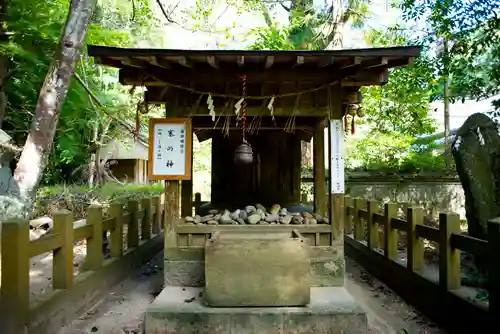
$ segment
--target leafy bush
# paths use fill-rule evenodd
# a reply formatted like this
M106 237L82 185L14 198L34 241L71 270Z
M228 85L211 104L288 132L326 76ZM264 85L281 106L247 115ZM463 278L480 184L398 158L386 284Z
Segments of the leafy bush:
M445 164L444 157L438 152L438 146L431 143L417 146L413 144L414 140L412 137L398 136L376 133L361 139L352 139L347 143L346 152L346 169L354 171L375 171L373 170L395 171L405 173L414 173L433 170L441 170L445 169Z
M101 204L105 206L112 202L117 202L125 204L130 200L139 200L146 197L159 196L164 190L164 186L160 183L148 185L134 184L129 184L123 185L111 183L107 183L101 187L95 188L90 188L85 186L71 185L61 185L40 188L37 195L36 209L31 216L36 217L47 215L52 215L56 210L66 209L72 211L76 219L84 217L88 206L94 203Z

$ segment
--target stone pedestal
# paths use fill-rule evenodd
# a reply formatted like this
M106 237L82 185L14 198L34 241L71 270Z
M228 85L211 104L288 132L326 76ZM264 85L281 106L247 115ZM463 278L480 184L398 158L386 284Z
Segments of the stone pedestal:
M179 229L179 240L183 241L181 233L190 233L186 247L165 247L165 288L147 310L145 321L145 334L174 333L238 334L331 333L356 334L367 333L367 316L344 287L344 252L341 240L331 243L329 231L318 230L313 232L304 227L281 226L257 227L242 226L233 231L233 240L226 242L225 249L217 249L206 246L189 247L199 236L190 230L183 232ZM294 247L293 240L285 236L296 235L296 230L306 241L307 257ZM286 292L278 303L269 303L269 296L288 286L300 294ZM205 287L210 295L210 288L220 298L223 285L228 283L233 284L224 300L215 300L205 293ZM278 277L286 278L287 274L298 282L304 277L310 276L309 281L296 285L284 280L282 286L272 280ZM256 294L251 304L238 304L242 290ZM203 236L203 240L213 240L215 235L228 233L222 225L217 230ZM248 287L246 279L257 273L258 284ZM305 289L309 296L309 303L297 302ZM280 263L286 263L299 268L276 265ZM236 234L245 235L239 240L234 240ZM284 239L276 238L276 234L283 234ZM278 306L284 305L300 304L304 306ZM255 232L254 241L248 236ZM267 307L249 307L260 304ZM216 306L209 306L207 301ZM273 288L266 286L269 282ZM246 270L249 277L244 276ZM247 303L252 298L246 298Z
M214 236L207 243L205 250L205 298L207 305L219 307L236 307L301 306L307 305L310 300L309 289L311 285L309 255L307 243L300 237L291 238L290 233L253 234L247 233L227 233Z
M346 290L342 287L311 288L311 303L306 307L254 307L250 308L210 307L206 306L203 299L203 288L166 287L147 310L145 321L145 332L159 334L231 334L290 334L294 333L313 334L367 334L367 320L366 315Z

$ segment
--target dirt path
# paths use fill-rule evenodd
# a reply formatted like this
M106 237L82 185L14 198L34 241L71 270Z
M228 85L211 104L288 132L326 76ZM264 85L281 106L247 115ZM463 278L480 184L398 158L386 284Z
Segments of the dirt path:
M347 274L346 287L366 311L368 317L370 332L374 334L391 333L426 334L445 334L447 332L439 328L427 318L410 305L403 300L383 283L372 276L367 272L358 264L351 259L347 259L346 274Z
M58 334L80 334L89 333L124 334L141 333L141 329L145 310L162 288L163 280L163 268L162 252L131 277L114 288L105 298L102 302L70 325L62 329ZM447 333L436 327L428 320L403 301L382 283L378 281L368 274L353 261L348 261L346 287L366 311L368 316L370 334L397 334L401 333L418 334L423 333L436 334Z

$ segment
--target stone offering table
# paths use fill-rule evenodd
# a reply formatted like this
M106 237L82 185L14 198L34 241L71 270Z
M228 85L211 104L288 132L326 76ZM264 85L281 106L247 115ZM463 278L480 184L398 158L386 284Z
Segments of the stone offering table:
M326 224L308 225L196 225L186 224L182 218L172 221L175 233L166 233L165 266L165 288L147 310L145 322L146 333L341 333L367 333L366 314L344 288L344 269L343 246L336 242L331 246L331 226Z

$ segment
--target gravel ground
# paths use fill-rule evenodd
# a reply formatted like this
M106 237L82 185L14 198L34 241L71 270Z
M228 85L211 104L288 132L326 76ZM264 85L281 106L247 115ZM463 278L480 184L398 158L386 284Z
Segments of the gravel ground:
M117 286L106 296L104 300L57 334L105 333L109 334L120 333L141 333L142 324L145 310L162 288L163 280L163 256L161 252L129 278ZM347 278L346 287L366 311L368 316L370 334L410 333L415 334L426 333L431 334L446 333L420 314L412 307L406 303L382 283L371 276L356 263L350 260L347 264Z

